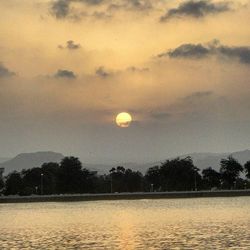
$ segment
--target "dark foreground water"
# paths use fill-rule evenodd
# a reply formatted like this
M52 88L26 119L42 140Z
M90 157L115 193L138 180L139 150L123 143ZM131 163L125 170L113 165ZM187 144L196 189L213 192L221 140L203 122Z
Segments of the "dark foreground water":
M237 198L213 198L158 200L108 201L79 202L65 203L37 203L15 204L0 204L0 249L100 249L245 249L250 250L250 197L241 197Z

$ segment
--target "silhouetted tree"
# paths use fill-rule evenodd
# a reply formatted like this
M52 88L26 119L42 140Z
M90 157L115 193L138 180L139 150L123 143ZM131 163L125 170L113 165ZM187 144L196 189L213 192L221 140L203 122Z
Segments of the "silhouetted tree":
M0 190L2 190L4 186L4 183L3 178L0 177Z
M161 180L161 186L163 190L173 191L173 190L177 191L188 190L194 190L200 187L201 181L201 177L199 173L198 172L199 169L193 165L193 161L192 161L191 157L187 157L183 159L177 158L172 160L168 160L164 163L162 165L160 168Z
M207 168L202 171L203 185L204 187L209 189L214 188L214 187L219 188L221 184L221 174L215 170L210 167L208 168Z
M147 191L151 190L152 191L155 190L159 191L161 184L161 174L159 166L153 166L155 167L150 167L147 171L145 175L146 185L147 185L146 189ZM154 189L152 190L150 189Z
M5 195L16 195L20 193L23 188L23 183L22 179L21 174L15 171L14 171L7 176L5 186Z
M66 157L64 158L63 158L60 164L60 167L58 177L58 186L59 192L64 193L81 193L83 185L82 180L83 180L82 165L78 158L74 157Z
M116 167L118 168L112 168L110 171L110 183L112 191L113 192L132 192L141 191L142 189L143 175L138 171L133 171L130 169L126 169L121 166Z
M24 190L22 190L22 194L27 195L37 193L38 189L40 194L41 192L40 193L41 185L41 172L42 174L41 168L36 167L36 168L29 169L25 170L22 170L21 174L23 182Z
M223 182L223 186L226 188L231 188L231 189L235 186L236 182L236 180L239 176L241 171L242 172L243 171L243 167L241 165L236 159L231 156L227 157L229 158L223 159L221 160L220 164L221 166L220 171L222 178Z
M116 167L118 168L113 168L109 171L110 173L111 189L112 189L111 192L124 192L125 187L124 186L124 180L125 168L121 166Z
M250 178L250 161L247 161L244 166L245 172L246 172L246 176L249 180Z
M224 188L230 188L234 187L239 189L250 188L250 181L240 178L240 172L243 171L243 167L232 156L221 160L220 174L210 167L202 171L202 179L198 168L194 166L192 159L189 157L182 159L178 158L166 161L159 166L155 166L148 169L144 177L139 171L134 171L130 169L125 169L122 165L111 169L109 174L100 175L95 171L91 171L83 167L78 158L74 157L65 157L60 164L52 162L45 163L40 167L36 167L18 172L13 172L6 176L3 191L5 195L30 195L36 193L41 193L41 180L43 180L43 194L73 193L106 193L111 191L116 192L133 192L154 190L155 191L185 191L198 189L202 187L208 188L219 187L222 179ZM244 166L246 177L250 179L250 160ZM3 185L0 182L0 190Z
M138 171L133 171L130 169L126 169L124 175L124 182L126 189L125 191L130 192L134 192L141 191L142 189L142 185L143 175Z
M44 163L41 167L41 173L43 173L43 190L44 194L55 194L59 192L58 181L59 183L59 173L60 167L58 163L52 162L48 162L50 163Z

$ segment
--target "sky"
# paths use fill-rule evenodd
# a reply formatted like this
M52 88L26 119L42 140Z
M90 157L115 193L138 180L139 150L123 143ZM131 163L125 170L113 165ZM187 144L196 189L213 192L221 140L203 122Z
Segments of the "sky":
M239 0L235 1L217 0L82 0L0 0L0 150L0 156L6 157L13 156L19 153L49 150L80 157L82 161L92 163L135 162L144 162L162 160L172 156L195 152L230 152L250 148L250 33L249 29L250 17L250 0ZM129 112L134 120L128 128L120 128L115 123L115 117L120 112Z

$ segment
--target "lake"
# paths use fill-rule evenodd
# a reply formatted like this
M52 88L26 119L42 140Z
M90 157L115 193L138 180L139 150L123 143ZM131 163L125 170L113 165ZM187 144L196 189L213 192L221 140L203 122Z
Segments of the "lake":
M0 204L0 249L100 249L246 249L250 250L250 197L236 197L232 198L201 198L179 199L138 200L75 202L64 202Z

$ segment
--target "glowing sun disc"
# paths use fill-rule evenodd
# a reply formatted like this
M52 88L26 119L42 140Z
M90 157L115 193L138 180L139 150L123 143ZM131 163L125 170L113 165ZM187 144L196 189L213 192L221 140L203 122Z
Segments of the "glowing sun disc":
M126 112L121 112L123 113L119 113L116 117L116 124L120 127L125 128L129 127L130 123L132 122L132 118L130 114Z

